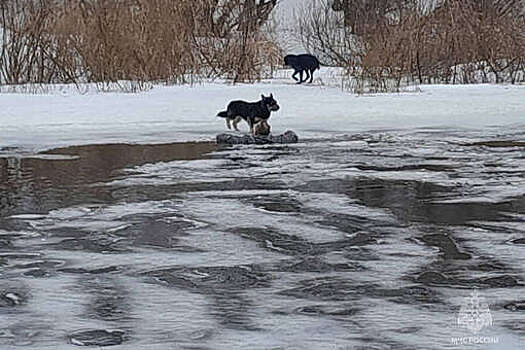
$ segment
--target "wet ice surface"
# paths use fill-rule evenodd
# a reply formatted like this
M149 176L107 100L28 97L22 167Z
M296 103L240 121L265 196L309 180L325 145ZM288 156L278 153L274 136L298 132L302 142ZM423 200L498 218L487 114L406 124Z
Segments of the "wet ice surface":
M417 349L464 348L451 344L451 338L473 335L455 325L458 310L474 288L489 302L495 325L482 331L483 336L498 336L497 349L518 349L525 336L525 273L525 173L524 132L496 128L482 131L435 129L365 133L323 140L308 140L292 145L218 147L212 144L128 145L81 146L57 150L35 157L0 158L0 274L0 348L5 349L69 349L73 346L109 346L116 349Z

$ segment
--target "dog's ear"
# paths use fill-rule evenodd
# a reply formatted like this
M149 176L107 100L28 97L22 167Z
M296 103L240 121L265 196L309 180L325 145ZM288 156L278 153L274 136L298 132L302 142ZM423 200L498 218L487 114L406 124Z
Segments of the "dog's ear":
M261 95L261 98L264 99L265 99L265 97L262 93Z
M273 93L271 93L270 96L270 98L273 98Z

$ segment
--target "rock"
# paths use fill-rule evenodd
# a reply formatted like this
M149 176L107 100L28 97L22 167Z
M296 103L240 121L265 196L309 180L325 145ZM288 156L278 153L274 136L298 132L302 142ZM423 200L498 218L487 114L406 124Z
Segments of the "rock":
M297 135L292 131L288 130L283 134L275 136L274 135L264 136L266 137L261 136L245 135L239 136L231 134L221 134L217 135L216 140L217 144L270 144L279 143L284 144L293 143L297 143L299 139Z

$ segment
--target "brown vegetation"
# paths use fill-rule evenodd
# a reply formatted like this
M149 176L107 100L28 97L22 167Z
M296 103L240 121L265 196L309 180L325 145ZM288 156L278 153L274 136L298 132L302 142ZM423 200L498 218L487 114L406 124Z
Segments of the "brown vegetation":
M319 54L328 62L346 67L350 75L357 79L357 90L376 91L398 90L402 85L413 83L465 83L504 82L515 83L525 81L525 24L523 4L522 0L440 0L435 7L424 7L420 0L331 0L315 11L320 16L307 12L300 24L300 38L309 50ZM364 12L372 13L365 16Z
M65 1L46 0L0 0L0 27L2 38L0 57L0 81L10 84L33 82L117 82L121 80L131 80L140 82L157 81L172 83L183 83L199 77L226 77L236 82L260 79L263 62L276 57L263 57L263 50L278 52L277 45L269 40L263 31L262 26L276 4L276 0L255 1L251 0L72 0Z
M404 11L410 8L415 2L411 0L331 0L331 9L337 12L341 11L344 15L345 26L349 29L352 34L362 35L374 31L377 25L386 23L394 17L403 17Z
M384 76L399 80L404 76L420 83L439 83L514 82L525 77L518 75L524 70L525 56L525 22L521 14L521 5L519 1L506 0L505 2L498 0L446 0L438 7L429 13L409 12L397 21L378 26L376 30L365 36L367 50L363 58L363 73L377 80Z

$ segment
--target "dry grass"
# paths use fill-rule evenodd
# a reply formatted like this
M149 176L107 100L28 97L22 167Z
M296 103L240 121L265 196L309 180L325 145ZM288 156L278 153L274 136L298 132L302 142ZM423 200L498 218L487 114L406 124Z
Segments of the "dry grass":
M505 3L497 0L445 0L440 7L429 13L421 13L417 11L408 12L405 17L394 23L388 23L378 27L365 38L367 45L366 54L362 57L363 78L375 81L378 85L394 80L398 89L403 82L467 84L472 83L513 83L522 82L525 58L525 22L520 12L521 4L510 0Z
M71 0L66 1L44 0L5 0L0 2L2 39L0 81L9 84L36 83L72 83L87 82L116 83L122 80L144 82L185 83L204 77L227 77L235 82L259 80L269 48L277 50L276 44L261 30L277 0L270 0L257 3L253 0Z
M442 0L436 8L421 7L421 2L417 0L375 0L365 3L354 0L336 0L335 13L332 3L323 0L318 9L308 9L300 16L299 37L308 50L319 55L330 63L346 67L348 74L357 80L356 89L360 92L398 91L408 84L439 83L519 83L525 81L525 24L523 4L520 0ZM373 16L351 17L366 10L374 12Z

